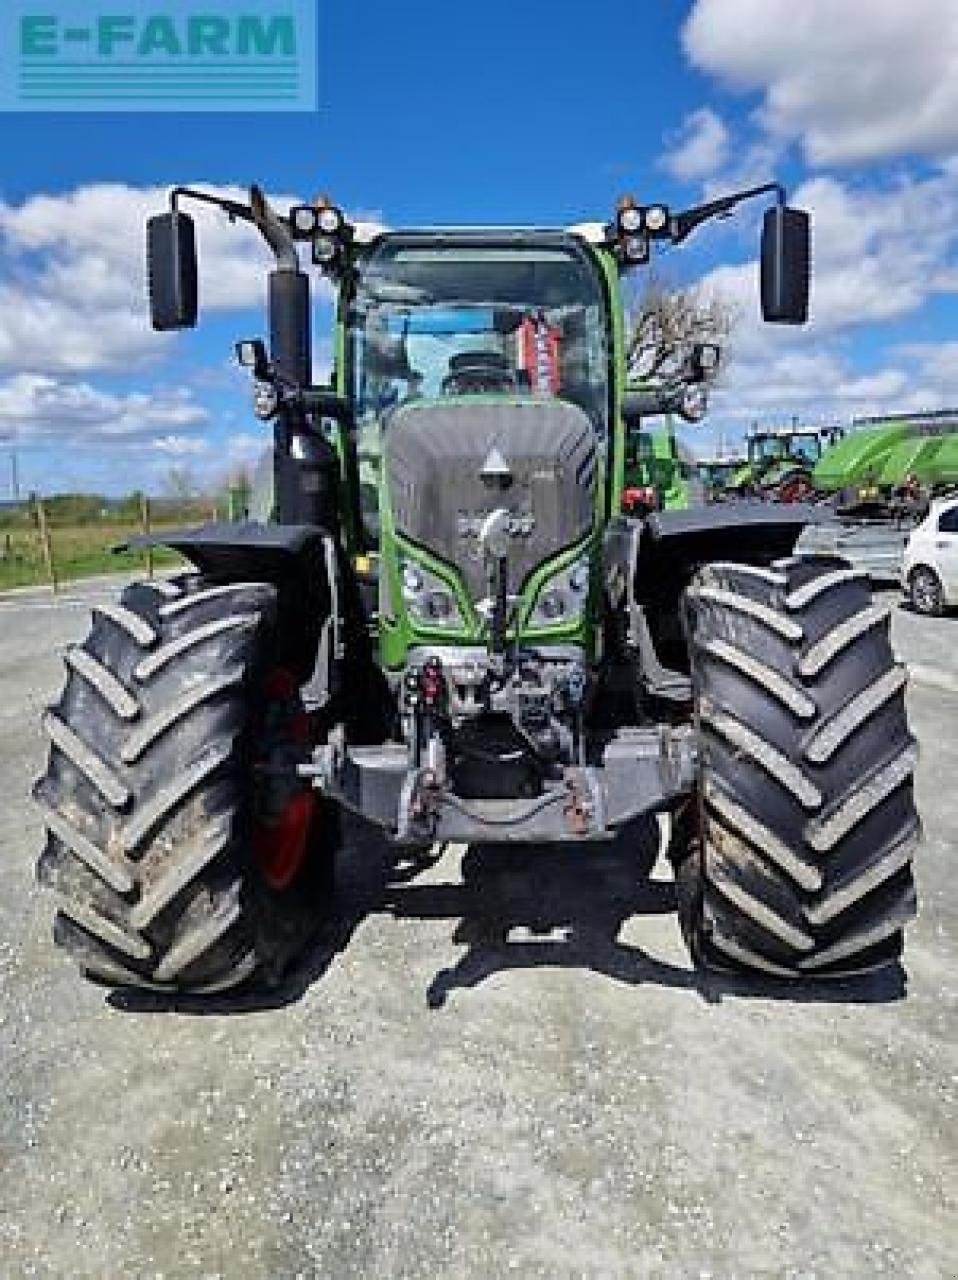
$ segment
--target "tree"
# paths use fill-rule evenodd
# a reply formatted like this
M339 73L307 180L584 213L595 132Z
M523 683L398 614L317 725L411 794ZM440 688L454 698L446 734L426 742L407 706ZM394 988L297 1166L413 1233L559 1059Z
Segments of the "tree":
M697 285L681 288L670 287L662 277L649 273L644 291L629 317L629 336L627 340L627 362L630 375L635 379L656 380L679 374L685 365L694 343L715 343L724 350L736 318L733 305L716 290Z

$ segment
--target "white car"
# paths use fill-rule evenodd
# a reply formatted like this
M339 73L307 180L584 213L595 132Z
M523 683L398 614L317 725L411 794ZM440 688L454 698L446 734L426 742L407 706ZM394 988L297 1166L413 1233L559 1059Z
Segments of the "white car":
M913 531L906 546L902 566L902 585L912 605L917 612L934 615L942 613L945 608L958 606L958 497L933 502L926 518Z

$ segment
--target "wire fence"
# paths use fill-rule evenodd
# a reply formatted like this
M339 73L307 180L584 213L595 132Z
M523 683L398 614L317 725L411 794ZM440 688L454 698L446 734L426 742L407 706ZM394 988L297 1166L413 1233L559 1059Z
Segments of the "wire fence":
M214 498L172 503L137 495L123 506L92 511L63 500L35 497L15 509L4 512L0 530L0 590L21 586L49 585L55 593L65 581L104 573L142 571L151 577L157 569L181 563L179 555L163 548L129 548L126 544L133 537L220 519L221 511Z

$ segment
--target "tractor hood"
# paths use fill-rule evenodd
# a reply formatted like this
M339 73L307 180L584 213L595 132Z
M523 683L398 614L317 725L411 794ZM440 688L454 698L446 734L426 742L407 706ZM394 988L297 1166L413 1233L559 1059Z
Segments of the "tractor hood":
M477 542L484 520L499 509L509 511L507 544L508 590L518 594L531 573L545 561L584 538L593 526L598 456L596 435L587 414L574 404L555 398L460 397L412 402L398 408L383 423L385 479L395 532L456 568L473 602L488 595L488 571Z

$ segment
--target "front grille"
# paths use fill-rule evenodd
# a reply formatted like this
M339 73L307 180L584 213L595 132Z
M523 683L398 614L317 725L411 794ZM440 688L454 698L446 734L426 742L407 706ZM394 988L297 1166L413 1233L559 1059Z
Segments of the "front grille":
M384 424L385 456L394 523L398 532L459 569L474 600L487 595L486 568L477 552L475 534L484 515L501 506L512 515L509 563L509 590L516 593L530 573L544 560L583 538L592 526L597 466L596 437L587 415L575 405L555 398L471 402L452 399L447 402L414 402L398 409ZM506 461L513 480L505 489L481 480L482 465L494 447Z

